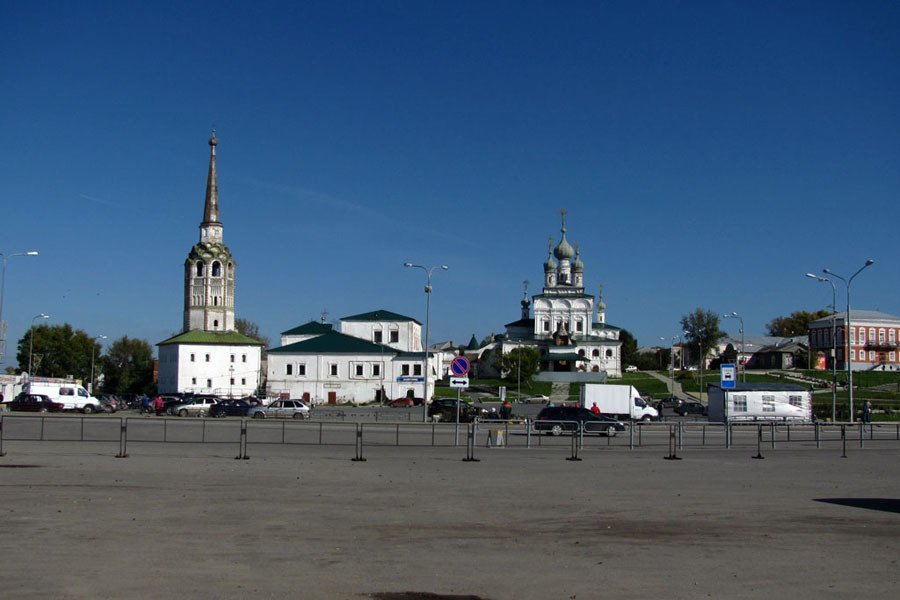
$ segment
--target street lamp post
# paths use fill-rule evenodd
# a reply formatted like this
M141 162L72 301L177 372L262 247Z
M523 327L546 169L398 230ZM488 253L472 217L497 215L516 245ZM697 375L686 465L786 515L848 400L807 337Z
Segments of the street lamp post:
M846 324L847 350L845 353L845 358L847 365L848 392L850 413L849 420L852 423L855 419L853 397L852 372L852 361L850 357L851 348L850 337L851 316L850 289L853 279L866 268L875 263L874 259L868 259L862 267L861 267L848 279L836 274L828 268L824 268L823 272L845 282L847 293L847 309Z
M831 333L832 347L831 351L832 371L832 422L836 421L836 326L836 288L833 281L830 279L816 275L812 273L807 273L806 276L816 280L821 283L828 283L832 286L833 296L832 306Z
M429 381L428 354L428 350L430 327L430 298L432 290L431 280L434 269L439 268L446 271L450 268L446 265L434 266L427 268L424 266L406 262L403 267L410 268L418 268L423 270L426 274L427 278L426 285L424 289L426 296L426 323L425 336L424 357L423 363L424 367L424 387L423 410L423 422L427 422L428 402L428 385Z
M35 320L40 319L49 319L49 315L42 313L33 317L30 329L30 338L29 357L28 372L29 382L33 377L32 368L33 346L33 342L34 324Z
M90 382L88 390L89 394L93 395L94 375L94 368L96 349L96 344L92 344L91 374ZM107 339L107 335L98 335L93 338L94 341L101 339L102 340Z
M738 361L738 368L740 368L742 375L742 381L746 383L746 377L744 365L740 362L744 355L744 325L743 321L742 316L735 312L731 312L733 313L723 315L723 318L736 318L740 320L741 346L740 357Z
M38 256L38 251L30 251L26 252L12 253L10 254L0 253L0 257L2 257L2 272L0 272L0 361L2 361L5 353L6 337L7 329L5 321L3 321L3 310L5 290L5 275L9 258L16 256ZM29 374L30 376L30 367Z

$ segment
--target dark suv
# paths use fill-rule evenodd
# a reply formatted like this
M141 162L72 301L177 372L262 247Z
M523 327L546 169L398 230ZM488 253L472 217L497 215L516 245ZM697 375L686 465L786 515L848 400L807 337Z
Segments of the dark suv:
M574 431L581 430L587 433L604 433L610 437L615 436L617 432L626 430L625 424L609 416L595 414L583 407L565 406L548 406L541 410L535 419L534 426L535 430L542 431L552 435L561 435L563 431Z
M456 422L456 414L457 400L454 398L439 398L432 401L428 408L427 414L435 421ZM487 415L486 411L467 402L459 401L459 422L471 422L477 417L482 417Z

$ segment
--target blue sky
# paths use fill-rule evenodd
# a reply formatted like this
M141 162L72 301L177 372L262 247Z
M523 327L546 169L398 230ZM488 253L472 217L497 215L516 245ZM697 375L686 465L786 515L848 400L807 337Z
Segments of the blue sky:
M743 314L747 335L762 334L768 321L796 310L817 310L832 302L830 288L803 277L824 267L849 276L870 257L878 261L852 283L853 307L900 314L900 207L900 4L893 2L819 2L108 2L4 2L0 8L0 195L3 211L0 253L39 250L40 257L9 260L4 315L10 326L7 359L37 313L111 340L126 335L157 343L179 330L182 322L184 258L199 236L211 129L217 127L220 206L225 238L238 263L237 316L256 322L276 346L279 333L327 312L331 319L383 308L425 321L424 272L401 267L404 262L451 267L433 276L431 341L480 339L518 318L523 279L538 294L549 235L559 240L559 209L568 210L568 239L581 248L589 291L603 283L608 322L630 330L644 346L678 334L680 318L697 307ZM724 328L737 334L738 322L725 319ZM840 282L838 308L846 306Z

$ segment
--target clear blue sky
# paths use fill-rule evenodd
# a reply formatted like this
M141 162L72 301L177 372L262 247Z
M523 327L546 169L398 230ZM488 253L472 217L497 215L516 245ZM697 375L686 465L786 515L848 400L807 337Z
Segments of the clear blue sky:
M431 341L480 339L519 318L523 279L539 292L548 236L559 237L559 208L568 209L568 239L581 247L588 290L604 284L609 323L628 329L646 346L680 332L679 318L697 307L743 314L748 335L763 334L767 321L795 310L817 310L831 302L831 288L803 277L824 267L849 276L869 257L878 261L853 282L853 306L900 314L900 3L884 1L816 2L147 2L3 2L0 6L0 191L3 253L38 249L40 257L9 260L4 315L10 326L7 365L33 316L43 312L94 335L139 337L155 344L181 329L184 258L199 236L211 129L217 127L221 215L225 238L238 263L237 316L256 322L276 346L280 332L319 316L324 308L333 319L383 307L425 321L424 273L401 264L449 265L451 270L435 274L431 310ZM737 334L738 322L725 319L725 330Z

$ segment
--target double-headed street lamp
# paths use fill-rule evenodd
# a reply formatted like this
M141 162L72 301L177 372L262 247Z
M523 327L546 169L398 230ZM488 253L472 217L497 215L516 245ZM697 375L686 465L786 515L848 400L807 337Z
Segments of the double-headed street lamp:
M93 394L94 376L94 366L96 350L96 344L92 342L91 376L90 383L88 391L91 395ZM107 339L107 335L99 335L92 338L94 342L99 339L103 340Z
M49 315L42 313L33 317L30 329L30 340L29 357L28 370L29 382L33 377L32 369L33 347L34 322L39 319L49 319Z
M738 361L738 367L740 368L742 375L742 381L746 382L745 366L740 362L744 357L744 325L743 321L742 316L735 312L731 312L733 313L723 315L723 318L736 318L740 320L741 346L741 355Z
M836 289L833 281L828 278L819 276L812 273L807 273L806 276L816 280L821 283L828 283L832 286L833 295L832 308L831 331L832 347L831 351L832 371L832 422L836 421L836 336Z
M26 252L12 253L10 254L0 253L0 257L2 257L2 273L0 273L0 361L2 361L5 351L7 329L6 324L3 320L3 309L5 289L5 277L8 259L17 256L38 256L38 251L28 251Z
M849 421L854 422L853 386L852 383L852 361L850 356L852 343L850 339L851 323L851 318L850 289L853 279L866 268L875 263L874 259L868 259L862 267L861 267L848 279L836 274L828 268L824 268L823 272L845 282L847 293L847 312L845 328L846 328L847 350L845 353L845 358L847 365L849 405L850 414ZM859 340L861 348L864 340Z
M424 289L426 296L426 320L424 358L423 362L424 370L424 387L423 410L423 422L427 422L428 402L428 385L429 379L428 374L429 370L428 365L428 352L430 320L430 298L432 290L431 280L434 269L439 268L446 271L450 268L446 265L433 266L429 268L424 266L406 262L403 267L421 269L426 273L427 281Z

